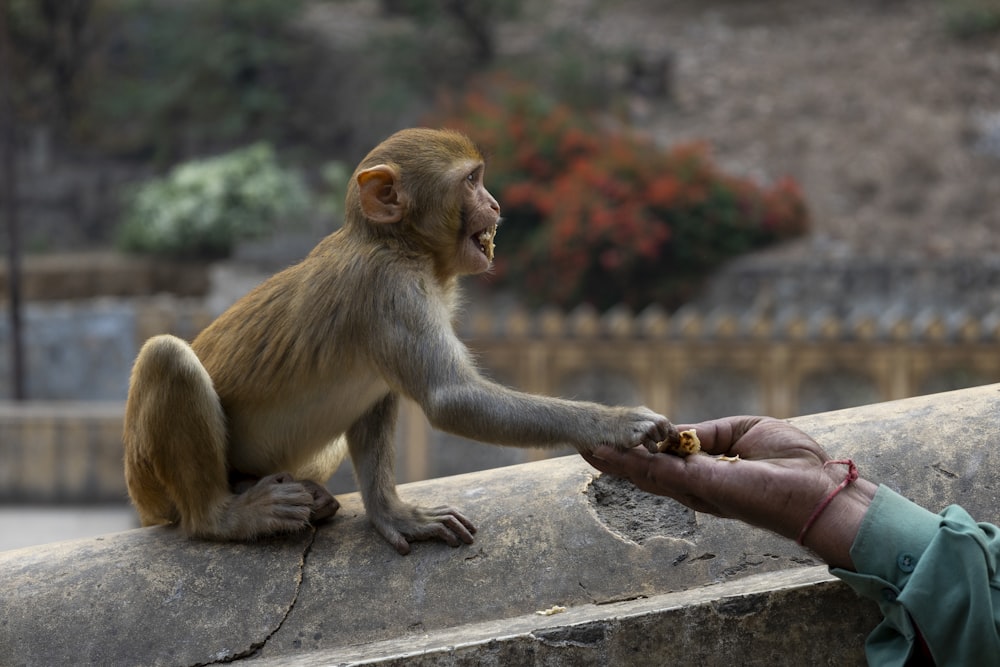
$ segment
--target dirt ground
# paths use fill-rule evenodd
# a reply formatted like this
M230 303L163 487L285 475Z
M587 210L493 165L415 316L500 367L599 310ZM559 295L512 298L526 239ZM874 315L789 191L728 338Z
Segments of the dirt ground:
M725 168L766 181L789 174L803 186L814 217L811 237L767 253L784 259L863 258L935 259L1000 254L1000 34L963 42L949 33L941 11L945 0L797 0L627 1L562 0L551 5L549 21L578 24L597 44L611 49L632 48L654 54L671 54L673 61L673 99L633 101L633 121L664 142L706 139Z

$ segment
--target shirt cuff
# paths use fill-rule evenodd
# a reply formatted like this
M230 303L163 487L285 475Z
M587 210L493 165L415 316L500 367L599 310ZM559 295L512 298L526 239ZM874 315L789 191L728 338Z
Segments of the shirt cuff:
M884 485L880 485L860 527L850 551L856 572L873 575L902 588L915 568L919 559L936 535L942 517L914 503Z

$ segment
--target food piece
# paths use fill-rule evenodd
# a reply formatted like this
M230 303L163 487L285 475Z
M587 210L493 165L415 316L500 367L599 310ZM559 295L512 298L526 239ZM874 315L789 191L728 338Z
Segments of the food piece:
M551 607L552 608L534 612L538 615L549 616L564 612L566 611L566 607L555 605Z
M737 462L741 460L740 455L738 454L734 456L721 455L716 458L720 461L729 462Z
M495 247L494 240L498 226L494 225L479 234L477 238L480 244L480 248L486 256L488 260L492 262L494 258L494 251Z
M668 453L680 456L686 456L697 453L701 450L700 445L700 441L694 428L689 430L678 432L676 440L670 438L658 444L656 451Z

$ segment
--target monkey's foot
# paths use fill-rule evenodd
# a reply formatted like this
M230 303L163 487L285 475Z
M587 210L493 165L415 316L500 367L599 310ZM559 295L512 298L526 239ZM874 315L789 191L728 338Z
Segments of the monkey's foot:
M303 483L296 481L289 473L278 473L263 477L244 491L233 496L227 510L224 525L217 533L221 537L244 540L257 538L263 536L298 531L308 526L314 502L314 496ZM251 482L243 478L235 488L240 488Z
M458 547L461 543L472 544L476 529L473 523L456 509L446 506L427 508L402 503L392 508L388 508L370 514L370 519L378 532L402 555L410 553L410 542L437 539L443 541L452 547Z
M327 521L332 518L340 508L340 504L329 491L326 487L310 480L302 480L301 483L312 496L313 501L309 519L314 526Z
M317 525L331 519L340 508L340 504L325 487L311 480L297 480L289 473L280 473L264 478L275 484L293 484L300 485L311 497L310 510L307 521L313 525ZM238 495L242 495L261 484L262 479L252 475L231 471L229 477L231 490Z

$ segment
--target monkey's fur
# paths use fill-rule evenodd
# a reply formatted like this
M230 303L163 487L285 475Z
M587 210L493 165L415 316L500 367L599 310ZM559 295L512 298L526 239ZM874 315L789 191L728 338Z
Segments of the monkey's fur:
M348 186L343 227L320 242L306 259L263 282L208 326L190 345L168 334L150 339L141 349L132 372L125 419L125 473L128 490L143 525L178 523L187 534L213 539L242 540L299 529L333 515L339 506L323 485L349 451L370 522L401 553L408 553L410 541L437 538L453 546L472 542L473 524L453 508L420 508L401 501L396 492L393 468L393 430L400 395L417 401L435 428L486 442L517 446L555 446L568 443L585 452L603 443L623 448L663 441L673 429L667 419L645 408L611 407L524 394L490 382L481 376L451 326L458 276L486 271L491 264L479 238L499 223L499 206L483 185L484 160L466 137L449 131L417 129L398 132L374 149L359 165Z

